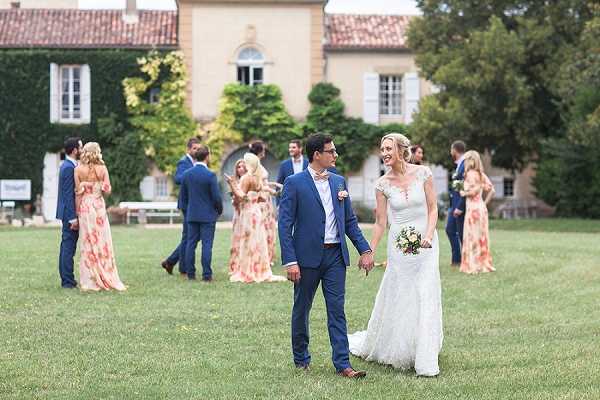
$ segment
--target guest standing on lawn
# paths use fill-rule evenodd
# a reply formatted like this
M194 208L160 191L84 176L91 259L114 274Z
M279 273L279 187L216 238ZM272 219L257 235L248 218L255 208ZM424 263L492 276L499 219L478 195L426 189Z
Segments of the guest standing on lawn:
M185 219L185 210L183 209L181 191L179 192L177 208L182 211L183 215L182 232L181 241L169 257L161 262L161 266L165 269L168 274L172 274L173 269L176 264L179 263L179 271L182 276L185 277L186 273L182 266L182 261L185 257L187 234L187 229ZM184 173L195 165L192 154L197 151L200 145L200 140L195 137L188 139L187 146L187 153L178 161L175 174L174 179L176 185L181 185Z
M464 189L459 193L467 199L463 238L462 255L460 271L471 274L494 271L490 249L487 206L493 197L495 191L488 177L485 175L479 153L475 151L467 151L464 158L465 172Z

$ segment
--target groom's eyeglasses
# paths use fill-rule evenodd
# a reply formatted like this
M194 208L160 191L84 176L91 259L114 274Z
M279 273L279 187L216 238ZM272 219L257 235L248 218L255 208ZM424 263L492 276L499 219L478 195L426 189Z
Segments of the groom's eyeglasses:
M328 153L332 155L333 157L333 155L337 155L339 153L335 150L337 149L332 149L328 150L324 150L321 152L326 153Z

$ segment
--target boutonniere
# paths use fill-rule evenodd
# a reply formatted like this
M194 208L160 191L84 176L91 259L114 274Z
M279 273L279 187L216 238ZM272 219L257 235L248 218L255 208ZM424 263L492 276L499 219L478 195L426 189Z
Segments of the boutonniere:
M343 185L339 184L341 185L338 185L338 197L339 201L342 201L349 196L348 192L345 190L344 189Z

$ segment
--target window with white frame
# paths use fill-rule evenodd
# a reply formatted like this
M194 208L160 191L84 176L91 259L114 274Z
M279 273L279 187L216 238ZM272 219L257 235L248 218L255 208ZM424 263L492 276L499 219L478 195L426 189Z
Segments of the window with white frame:
M262 84L264 79L263 77L264 73L264 57L257 49L250 47L244 49L239 53L237 61L237 81L245 85L255 85Z
M60 69L61 105L60 109L61 109L60 119L63 121L73 121L81 119L81 66L61 66Z
M155 177L154 188L154 197L157 199L162 199L169 198L168 185L168 178L165 176L158 176L160 177Z
M379 75L379 111L380 115L401 115L402 111L402 75Z
M506 197L513 197L514 195L514 179L511 177L504 177L503 182L503 196Z
M88 65L59 65L52 63L50 66L50 121L53 123L60 123L83 124L90 122L91 109L90 94L91 96L90 83L90 70Z

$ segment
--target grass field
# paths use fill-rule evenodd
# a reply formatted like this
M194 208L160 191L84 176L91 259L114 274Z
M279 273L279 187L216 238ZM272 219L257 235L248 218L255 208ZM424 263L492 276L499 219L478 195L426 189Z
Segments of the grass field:
M312 371L305 373L292 368L289 331L292 288L287 282L255 285L229 284L226 272L230 231L218 229L214 256L215 284L208 285L165 274L158 263L175 246L180 232L174 229L114 228L115 249L121 277L130 288L126 293L84 293L60 289L57 268L59 233L57 229L1 229L0 237L0 399L245 399L249 398L322 399L600 399L600 237L597 225L569 221L492 223L492 248L496 273L470 277L449 269L449 245L440 231L445 340L440 359L441 375L437 378L416 378L413 371L404 372L352 358L355 367L369 371L366 380L352 381L335 376L331 362L322 295L318 293L311 317ZM353 267L348 272L346 312L350 331L365 329L383 270L379 268L366 278ZM382 248L377 258L385 258Z

